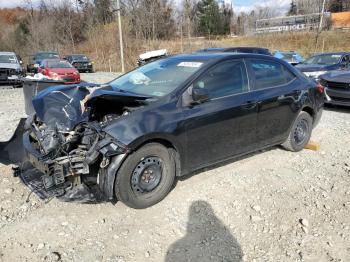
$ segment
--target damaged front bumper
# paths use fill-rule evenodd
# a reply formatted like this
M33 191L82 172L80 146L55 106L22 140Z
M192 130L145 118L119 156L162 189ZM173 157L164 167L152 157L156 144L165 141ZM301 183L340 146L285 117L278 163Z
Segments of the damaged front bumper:
M102 201L114 199L114 181L116 173L128 153L128 149L113 138L105 134L99 134L96 139L89 144L84 143L84 136L79 139L79 143L76 149L72 150L69 154L56 156L59 152L56 149L48 153L39 152L43 150L38 148L38 142L44 138L38 137L36 132L29 130L23 134L23 144L26 154L27 163L26 168L18 171L23 182L42 199L46 199L52 197L56 197L64 201L73 201L85 203Z

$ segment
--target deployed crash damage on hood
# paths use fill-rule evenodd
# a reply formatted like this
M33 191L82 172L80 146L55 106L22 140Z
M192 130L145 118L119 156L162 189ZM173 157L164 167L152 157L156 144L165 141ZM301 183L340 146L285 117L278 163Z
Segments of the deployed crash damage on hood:
M26 166L17 170L23 181L42 198L55 196L67 201L74 200L85 202L93 201L113 197L103 193L106 189L98 187L99 183L103 187L103 179L101 169L108 168L111 157L127 153L128 148L113 137L104 132L104 128L116 119L129 114L133 111L145 105L148 97L129 93L114 91L110 86L79 85L75 86L59 86L49 88L39 93L32 101L36 113L27 119L24 127L23 144L28 157Z

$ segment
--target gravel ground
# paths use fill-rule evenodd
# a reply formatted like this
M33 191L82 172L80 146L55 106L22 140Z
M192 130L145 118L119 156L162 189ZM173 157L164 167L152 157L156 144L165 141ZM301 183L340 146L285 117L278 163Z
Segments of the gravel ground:
M313 140L321 143L321 151L304 150L298 153L291 153L277 147L254 154L235 162L229 162L179 181L173 191L160 203L146 210L133 210L120 203L107 203L92 205L59 202L55 198L47 202L41 201L13 176L10 166L0 166L0 261L271 261L350 261L350 110L336 108L325 110L320 123L313 133ZM0 90L0 121L1 129L0 140L5 140L13 130L15 123L23 114L22 90ZM92 74L90 80L95 81Z

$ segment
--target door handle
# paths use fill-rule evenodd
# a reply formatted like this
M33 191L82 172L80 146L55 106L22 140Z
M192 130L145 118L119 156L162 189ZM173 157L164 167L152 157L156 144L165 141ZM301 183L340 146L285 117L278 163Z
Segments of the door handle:
M252 109L256 107L257 105L257 101L248 101L240 106L242 107L240 108L247 109Z

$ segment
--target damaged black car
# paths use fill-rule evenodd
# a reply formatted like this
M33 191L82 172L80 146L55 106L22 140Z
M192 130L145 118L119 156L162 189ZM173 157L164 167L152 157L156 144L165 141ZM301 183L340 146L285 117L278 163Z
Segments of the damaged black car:
M63 200L88 202L101 199L118 200L133 208L146 208L159 202L169 193L174 184L175 178L214 164L264 148L282 144L290 151L301 151L309 141L313 127L317 124L321 116L324 98L324 88L306 77L287 63L273 57L264 55L223 53L219 54L197 54L173 56L150 63L126 74L105 85L84 84L52 87L40 92L32 101L36 113L27 119L24 126L23 143L26 154L26 162L18 167L17 173L30 188L43 198L55 196ZM12 146L2 146L2 155L7 154L8 158L19 156L10 153Z

